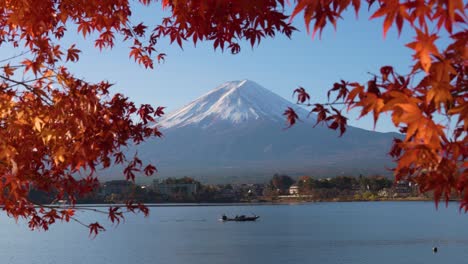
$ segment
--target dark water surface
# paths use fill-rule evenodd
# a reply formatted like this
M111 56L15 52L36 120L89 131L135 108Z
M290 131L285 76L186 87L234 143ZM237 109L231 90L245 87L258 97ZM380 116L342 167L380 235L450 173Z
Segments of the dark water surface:
M99 264L150 263L176 264L189 263L227 263L273 263L365 264L369 263L387 264L406 263L411 264L468 263L468 214L459 214L456 203L450 204L448 208L442 207L436 210L432 202L357 202L353 203L320 203L297 205L231 206L173 207L152 208L150 218L128 215L126 222L115 228L111 227L94 239L89 239L87 229L75 223L54 225L48 232L29 231L24 223L17 224L2 213L0 217L0 263L29 264L43 264L94 263ZM223 212L229 215L255 213L261 216L258 222L234 222L222 223L217 220ZM81 219L106 222L106 216L88 212L78 214ZM436 255L432 251L433 246L440 248Z

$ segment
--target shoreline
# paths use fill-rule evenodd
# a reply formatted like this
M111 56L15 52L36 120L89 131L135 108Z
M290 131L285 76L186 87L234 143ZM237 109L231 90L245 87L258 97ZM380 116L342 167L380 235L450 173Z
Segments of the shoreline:
M356 202L354 203L363 202L435 202L431 199L390 199L388 200L331 200L311 201L289 200L276 201L254 202L245 202L223 203L212 203L208 202L196 203L144 203L148 208L155 207L194 207L201 206L199 207L220 206L257 206L262 205L266 206L277 205L299 205L303 204L324 203L347 203ZM99 207L108 207L112 206L125 207L125 204L76 204L74 208ZM457 200L449 200L449 203L460 202ZM63 206L57 205L58 208L62 207L66 207L66 205Z

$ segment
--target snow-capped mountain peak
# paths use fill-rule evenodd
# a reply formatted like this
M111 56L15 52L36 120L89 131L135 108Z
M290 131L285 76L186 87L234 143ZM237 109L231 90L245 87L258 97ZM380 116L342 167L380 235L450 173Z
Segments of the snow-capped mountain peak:
M224 83L185 106L169 114L160 120L159 125L164 128L170 128L181 127L189 125L199 125L203 127L208 127L217 122L228 122L236 124L251 121L265 120L279 122L285 122L284 111L289 107L294 108L301 117L307 115L307 111L301 108L250 80L243 80L241 81L233 81Z

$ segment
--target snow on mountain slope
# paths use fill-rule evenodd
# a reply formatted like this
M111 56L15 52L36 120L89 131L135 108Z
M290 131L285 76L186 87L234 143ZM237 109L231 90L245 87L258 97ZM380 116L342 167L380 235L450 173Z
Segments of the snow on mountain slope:
M221 85L187 105L176 111L168 114L159 121L158 125L165 129L172 128L182 127L190 125L197 125L206 128L215 122L226 121L234 124L238 124L243 122L259 120L281 122L285 122L285 118L283 114L287 107L292 107L300 117L305 117L309 113L304 109L299 107L250 80L237 81L227 82Z

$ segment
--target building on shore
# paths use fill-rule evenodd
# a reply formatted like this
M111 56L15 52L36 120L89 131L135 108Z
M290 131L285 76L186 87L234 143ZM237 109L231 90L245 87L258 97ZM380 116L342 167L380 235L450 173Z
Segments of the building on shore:
M112 194L126 194L131 192L135 185L135 184L129 181L125 180L114 180L112 181L104 182L101 187L101 191L104 196Z
M298 195L299 193L299 186L296 184L294 184L290 186L289 189L289 194L292 195Z
M155 180L153 181L152 189L156 192L162 195L162 196L171 197L175 195L181 195L189 197L191 197L195 196L198 192L198 184L196 183L166 183Z
M411 182L405 181L399 181L395 184L394 188L394 192L393 197L397 198L398 197L402 197L402 198L411 196L412 194L412 186Z

